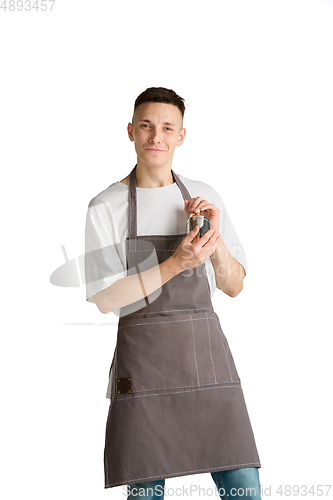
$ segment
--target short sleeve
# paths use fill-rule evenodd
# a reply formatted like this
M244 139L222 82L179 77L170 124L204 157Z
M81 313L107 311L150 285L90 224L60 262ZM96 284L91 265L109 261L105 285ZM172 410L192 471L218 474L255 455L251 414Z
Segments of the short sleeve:
M115 236L111 226L107 220L102 219L96 210L96 207L93 206L88 208L86 219L85 234L85 272L86 294L86 301L94 303L93 295L101 291L110 286L118 280L127 276L123 260L123 253L122 244L115 241Z
M221 236L224 243L233 258L237 260L243 267L246 274L247 270L247 262L245 252L241 242L237 234L229 216L224 203L219 194L211 187L212 196L211 194L212 200L211 201L220 211L220 230Z

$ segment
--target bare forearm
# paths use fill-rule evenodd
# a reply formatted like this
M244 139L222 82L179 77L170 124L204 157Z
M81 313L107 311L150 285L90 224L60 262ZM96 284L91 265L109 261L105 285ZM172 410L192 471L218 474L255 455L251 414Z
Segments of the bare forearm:
M140 273L142 284L138 274L136 274L120 279L104 290L94 295L94 299L100 311L104 314L131 304L151 294L175 276L182 271L171 256L159 265Z
M231 255L221 239L214 253L211 257L211 260L214 268L217 286L229 296L234 297L243 289L243 279L245 275L245 271L242 265L235 259Z

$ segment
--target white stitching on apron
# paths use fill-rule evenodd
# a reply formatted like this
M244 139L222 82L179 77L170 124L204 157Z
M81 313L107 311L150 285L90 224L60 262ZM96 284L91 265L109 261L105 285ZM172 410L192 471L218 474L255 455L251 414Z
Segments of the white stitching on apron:
M220 330L220 334L222 342L223 347L225 352L226 358L226 360L228 364L231 380L232 382L233 380L232 375L229 362L228 359L227 354L224 343L223 338L223 333L221 327Z
M207 312L207 308L191 308L189 309L170 310L158 311L154 311L150 313L136 313L135 315L153 314L169 312L186 311L193 311L191 310L200 311L202 310ZM216 312L210 309L208 309L210 311L215 315L217 316Z
M210 331L208 318L207 313L206 311L207 327L208 327L209 339L210 355L213 369L214 375L215 383L217 383L216 378L214 365L212 356L211 347L211 342Z
M241 468L247 465L253 465L259 467L260 465L257 461L252 463L237 464L230 466L226 466L218 468L210 469L212 468L206 469L202 469L186 471L179 473L170 474L169 478L170 477L172 477L184 475L187 473L198 473L203 472L201 473L207 472L205 471L212 472L217 471L225 469L229 470L230 469ZM125 484L129 484L137 482L142 482L145 480L154 479L165 478L164 474L163 476L153 476L142 478L138 478L134 480L129 480L131 481L123 483L125 482L107 484L106 486L115 486Z
M203 388L199 387L193 390L181 391L172 392L147 394L137 395L133 392L130 396L120 397L115 397L114 401L128 400L129 398L140 397L144 397L160 395L179 394L183 394L187 392L193 392L197 390L201 390L218 389L225 388L234 387L242 389L241 384L237 385L222 386L218 386L218 387L213 384L212 385L216 386L214 387L207 387Z
M194 330L193 326L192 315L190 315L191 321L192 332L193 338L194 352L194 356L196 369L198 385L200 385L199 378L198 370L197 365L196 355L195 342Z
M221 327L219 322L220 334L221 338L224 350L225 350L226 360L228 364L231 380L232 382L233 380L232 375L229 362L228 359L227 353L224 345L223 336L222 328Z
M127 325L120 326L118 327L119 329L122 328L141 325L147 326L148 325L159 324L177 322L181 322L199 320L204 320L207 318L192 318L194 319L189 318L191 319L180 320L176 320L157 322L143 323L139 323ZM216 318L214 318L212 317L208 319L215 319L216 321L220 321Z
M150 389L146 389L136 390L135 393L139 393L143 392L159 390L165 390L183 388L192 388L194 387L199 388L199 386L197 385L192 385L190 386L177 386L169 388L162 387L158 388ZM221 384L221 385L232 384L229 382L218 382L220 383L214 382L216 383L206 384L201 384L204 385L214 385ZM232 385L231 385L232 387L234 386Z

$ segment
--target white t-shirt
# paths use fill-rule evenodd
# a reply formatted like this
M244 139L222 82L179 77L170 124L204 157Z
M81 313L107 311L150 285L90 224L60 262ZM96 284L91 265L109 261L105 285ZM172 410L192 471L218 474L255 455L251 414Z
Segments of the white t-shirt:
M126 269L126 260L125 241L128 236L128 219L129 213L128 194L129 186L117 181L93 198L89 203L86 220L85 245L85 264L86 300L94 303L93 295L111 285L118 280L127 276ZM186 225L187 217L184 207L184 199L178 186L175 182L169 185L155 188L136 188L137 210L137 235L159 235L186 234ZM192 198L199 196L216 206L220 211L220 232L224 243L231 255L247 270L247 264L244 250L232 224L222 200L214 188L203 182L190 179L179 174L180 179L188 190ZM217 287L213 265L209 257L204 264L212 297Z

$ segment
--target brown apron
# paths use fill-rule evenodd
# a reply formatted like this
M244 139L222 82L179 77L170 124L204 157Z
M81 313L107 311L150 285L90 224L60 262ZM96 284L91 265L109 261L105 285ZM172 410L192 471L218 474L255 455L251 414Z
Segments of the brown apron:
M138 482L150 481L165 478L247 467L261 467L253 433L246 406L239 376L226 338L221 328L219 318L213 309L205 267L203 263L192 270L187 270L175 276L148 297L122 308L119 320L116 346L110 370L110 403L106 427L104 456L105 488ZM137 216L135 166L130 174L129 193L129 236L126 240L127 274L142 272L164 261L172 255L186 234L137 236ZM190 193L171 169L173 177L179 188L184 199L191 199Z

